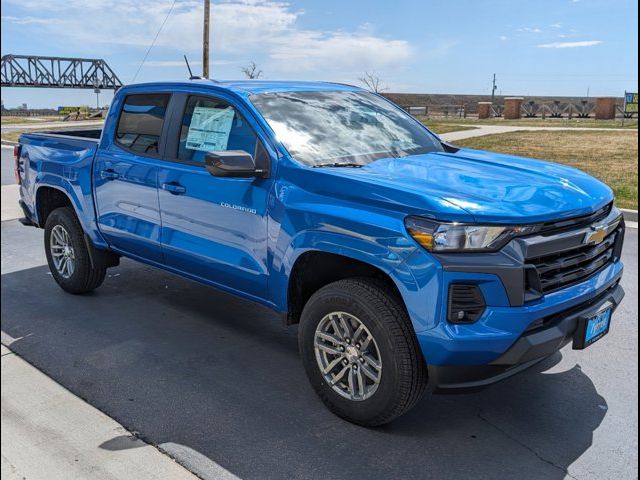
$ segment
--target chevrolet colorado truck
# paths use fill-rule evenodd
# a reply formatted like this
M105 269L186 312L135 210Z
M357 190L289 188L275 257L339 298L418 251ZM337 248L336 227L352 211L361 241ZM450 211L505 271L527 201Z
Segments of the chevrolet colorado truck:
M299 324L299 351L310 383L330 411L354 423L371 427L388 422L414 407L425 391L452 392L479 388L514 375L571 343L575 350L588 347L608 333L612 313L623 299L621 254L625 224L610 188L579 170L553 163L454 147L446 143L410 115L381 96L351 86L318 82L215 81L196 78L189 81L129 85L116 92L103 129L23 134L14 153L25 224L44 228L44 247L53 278L67 293L82 294L101 286L107 269L127 257L260 303L280 313L287 324Z

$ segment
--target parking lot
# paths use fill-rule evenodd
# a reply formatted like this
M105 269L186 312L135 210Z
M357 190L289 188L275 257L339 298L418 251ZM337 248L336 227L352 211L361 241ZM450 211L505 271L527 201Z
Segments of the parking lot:
M379 429L364 429L345 422L327 412L308 384L297 353L296 328L282 326L280 319L266 309L178 277L126 260L110 271L104 285L92 295L70 296L59 289L49 274L42 246L43 231L21 226L15 219L2 222L2 343L82 399L106 413L142 439L159 447L202 478L239 477L245 479L288 478L515 478L632 478L637 476L637 384L638 350L637 305L637 230L629 228L624 253L626 299L614 317L611 333L586 351L573 351L569 347L525 373L477 394L426 397L410 414ZM3 168L3 185L10 182L10 171Z

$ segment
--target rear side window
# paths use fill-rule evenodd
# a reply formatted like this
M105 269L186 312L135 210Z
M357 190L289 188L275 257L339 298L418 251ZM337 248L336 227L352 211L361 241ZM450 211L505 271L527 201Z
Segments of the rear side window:
M259 143L253 129L234 107L223 100L207 97L192 96L188 100L183 117L180 133L178 152L178 160L204 163L206 154L210 152L232 150L242 150L256 157L256 148Z
M170 94L141 94L127 96L122 109L116 133L116 141L123 146L138 153L149 154L158 154L158 148L167 106Z

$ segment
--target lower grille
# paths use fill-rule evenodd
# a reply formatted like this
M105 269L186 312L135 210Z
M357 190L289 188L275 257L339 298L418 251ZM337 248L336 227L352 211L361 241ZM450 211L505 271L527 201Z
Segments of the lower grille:
M534 266L537 273L537 279L527 276L527 289L538 291L542 293L548 293L579 282L588 278L614 261L616 248L616 243L622 235L619 229L607 236L599 245L586 245L566 251L540 257L527 259L526 263Z

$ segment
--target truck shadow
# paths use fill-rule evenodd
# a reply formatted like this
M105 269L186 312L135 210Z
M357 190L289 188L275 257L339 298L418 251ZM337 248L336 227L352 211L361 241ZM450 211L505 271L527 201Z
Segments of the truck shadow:
M567 468L591 446L593 434L606 415L607 403L578 365L562 367L560 353L521 375L476 394L426 397L412 412L389 425L376 429L364 429L340 420L326 410L310 388L298 358L295 327L284 327L276 315L264 308L174 276L125 260L120 267L111 270L104 286L87 296L72 296L61 292L44 266L2 275L2 330L12 350L82 398L137 433L149 443L179 445L211 460L242 479L293 478L328 479L395 478L565 478ZM188 464L188 457L177 459ZM555 366L554 373L544 372Z

